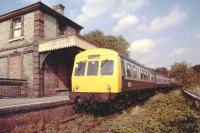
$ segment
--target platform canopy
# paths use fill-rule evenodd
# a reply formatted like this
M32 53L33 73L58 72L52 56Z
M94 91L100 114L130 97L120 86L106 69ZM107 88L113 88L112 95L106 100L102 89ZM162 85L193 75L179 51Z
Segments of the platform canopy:
M40 52L44 52L57 50L70 47L78 47L82 49L88 49L95 48L97 47L93 44L87 41L80 37L75 35L70 35L72 36L67 36L57 37L52 39L46 40L39 42L39 46L38 51Z

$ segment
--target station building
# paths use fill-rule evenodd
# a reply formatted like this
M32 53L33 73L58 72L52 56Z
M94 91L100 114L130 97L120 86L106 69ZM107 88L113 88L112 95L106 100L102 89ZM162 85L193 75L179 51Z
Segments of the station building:
M55 95L57 91L70 91L71 87L71 77L74 59L76 54L86 49L95 48L96 46L92 43L85 40L80 36L80 32L83 28L83 27L64 16L64 11L65 7L62 4L56 5L51 8L41 2L38 2L33 4L17 10L1 15L0 16L0 97L10 96L15 97L22 96L37 97Z

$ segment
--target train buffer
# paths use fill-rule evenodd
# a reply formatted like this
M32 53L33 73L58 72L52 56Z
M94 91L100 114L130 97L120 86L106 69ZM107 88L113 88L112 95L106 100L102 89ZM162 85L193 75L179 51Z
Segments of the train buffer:
M0 99L0 117L12 116L13 115L27 112L38 111L44 109L45 109L62 106L71 104L70 103L69 97L68 95L65 95L61 96L53 96L49 97L33 98L22 98Z

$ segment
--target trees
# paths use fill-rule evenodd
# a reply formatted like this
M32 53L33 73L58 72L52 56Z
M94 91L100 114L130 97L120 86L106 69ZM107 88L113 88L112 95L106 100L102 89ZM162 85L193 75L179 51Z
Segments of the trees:
M167 68L163 67L158 67L160 68L156 68L155 71L156 72L164 75L169 76L169 70L168 72Z
M175 78L182 83L183 87L188 88L195 87L200 85L200 76L199 74L194 72L192 68L190 68L188 64L186 62L182 62L180 63L175 63L175 64L171 66L170 75L170 76Z
M200 73L200 64L198 65L196 65L192 67L192 68L195 72Z
M89 41L96 43L99 47L104 48L112 49L115 50L121 54L129 55L127 54L129 54L127 48L128 50L129 44L122 36L105 35L102 31L97 30L93 30L95 31L92 31L88 33L83 35L84 38Z

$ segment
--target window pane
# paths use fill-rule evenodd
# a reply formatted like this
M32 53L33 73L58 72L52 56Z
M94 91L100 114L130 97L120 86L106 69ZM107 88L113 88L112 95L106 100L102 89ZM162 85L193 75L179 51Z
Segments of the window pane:
M136 79L137 77L137 71L135 66L133 66L133 78Z
M101 75L112 75L113 73L113 61L111 60L105 60L101 62Z
M22 28L21 27L21 23L20 19L16 19L13 21L13 25L14 29Z
M125 65L123 59L121 63L122 71L122 76L125 76Z
M75 71L75 76L83 76L85 72L85 68L86 62L78 62L77 64L76 62Z
M132 78L132 76L131 65L127 63L126 68L127 74L127 78Z
M21 29L17 29L19 30L14 30L13 38L14 36L14 38L22 36L21 35Z
M98 73L98 66L99 62L97 61L92 61L88 62L88 69L87 74L88 76L97 75Z

